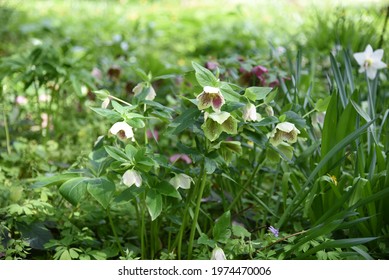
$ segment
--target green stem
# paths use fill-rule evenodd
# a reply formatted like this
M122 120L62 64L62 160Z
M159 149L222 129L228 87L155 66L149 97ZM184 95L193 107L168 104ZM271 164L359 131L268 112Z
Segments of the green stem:
M7 152L10 156L11 152L10 137L9 133L9 129L7 119L5 104L3 106L3 110L4 126L6 136L6 140Z
M378 46L378 48L381 48L383 46L384 38L384 34L386 33L386 29L389 18L389 6L388 4L386 12L386 16L384 22L383 28L380 36L380 40Z
M111 99L113 99L126 105L131 106L133 105L123 100L112 95L107 96Z
M147 252L146 251L147 247L146 249L145 234L146 234L145 227L145 217L143 209L144 209L142 206L141 211L141 234L140 232L141 238L141 259L144 260L146 259Z
M262 166L263 166L265 158L265 150L263 150L258 159L258 163L255 168L250 177L248 180L241 189L239 193L235 197L231 204L229 206L228 210L231 210L240 199L244 192L246 192L252 181Z
M113 222L110 212L110 208L107 208L107 215L109 219L110 225L115 238L116 242L121 253L123 257L125 257L125 253L122 247L117 234L116 229Z
M205 158L202 162L200 174L200 188L199 192L197 196L196 206L192 223L189 240L188 254L188 258L189 260L192 258L193 244L199 214L202 197L206 184L206 177L205 162Z
M39 95L37 81L35 77L34 82L34 87L36 100L37 112L38 115L37 120L40 122L41 132L43 132L42 129L43 131L41 116L41 109L39 105L40 101L39 100Z
M185 207L184 211L184 215L183 217L181 226L177 237L173 245L173 249L175 246L176 243L177 245L177 257L180 261L181 257L182 247L182 243L184 232L186 228L188 218L189 208L191 204L192 199L194 192L192 188L191 188L187 197L186 207Z

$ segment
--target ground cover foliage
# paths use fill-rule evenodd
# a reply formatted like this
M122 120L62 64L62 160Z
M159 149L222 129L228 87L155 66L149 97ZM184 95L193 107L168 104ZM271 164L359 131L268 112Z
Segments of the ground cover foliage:
M0 141L0 259L221 259L387 259L389 254L389 124L389 87L387 66L388 40L387 24L388 8L384 2L360 3L314 3L303 1L230 1L225 5L211 1L2 1L0 5L0 94L1 98Z

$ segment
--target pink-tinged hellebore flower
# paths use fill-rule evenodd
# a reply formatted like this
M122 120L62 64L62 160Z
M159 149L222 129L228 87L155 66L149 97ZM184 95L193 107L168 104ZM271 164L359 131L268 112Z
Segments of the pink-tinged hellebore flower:
M280 236L279 235L279 230L275 228L272 226L270 226L269 228L268 226L268 230L276 237Z
M226 257L223 250L221 248L217 247L215 247L212 252L211 260L226 260Z
M385 68L388 66L383 62L381 61L384 53L383 49L379 49L373 52L371 45L368 45L365 50L364 52L354 53L354 57L360 66L359 73L362 73L366 71L367 77L370 79L374 79L376 76L378 70L381 69Z
M140 174L137 171L133 170L127 170L123 175L122 179L123 183L124 184L129 187L130 187L135 184L136 187L140 187L142 184L142 178Z
M191 158L188 155L184 154L175 154L173 155L169 158L169 160L172 164L173 163L177 161L177 160L181 160L185 162L187 164L191 164L192 162Z
M193 181L191 177L185 174L178 174L174 176L176 177L171 178L169 182L169 183L177 189L179 188L186 189L190 189L191 184Z
M92 77L94 77L96 79L101 80L103 75L102 76L102 72L99 68L95 67L94 67L91 72Z
M301 132L296 128L294 124L289 122L281 122L283 123L278 123L277 125L269 135L271 145L277 146L282 143L281 142L285 141L289 143L295 143L297 140L297 135Z
M263 74L268 73L268 69L266 67L259 65L254 67L253 67L251 71L254 75L258 77L258 79L261 79L263 75Z
M149 130L146 131L146 134L148 139L155 139L157 142L159 139L159 135L158 130L154 129L153 131Z
M247 103L243 108L243 117L244 121L257 121L258 119L258 118L255 105L251 104L253 103Z
M211 106L212 106L212 109L216 112L220 112L220 110L222 106L225 102L224 98L220 91L220 89L215 87L205 86L202 93L197 96L198 104L198 108L199 110L203 110Z
M123 122L117 122L110 128L109 132L115 135L121 140L132 139L130 140L135 141L133 130L131 126L126 123L127 122L121 121Z
M22 106L27 104L28 103L28 99L26 97L22 96L17 96L16 99L16 104L21 105L22 105Z

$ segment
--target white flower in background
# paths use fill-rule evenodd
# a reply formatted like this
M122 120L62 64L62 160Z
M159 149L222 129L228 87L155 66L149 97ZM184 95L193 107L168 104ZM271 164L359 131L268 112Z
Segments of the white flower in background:
M111 127L109 131L113 134L115 135L121 140L132 139L130 140L135 141L133 130L131 126L126 123L127 122L121 121L123 122L117 122Z
M129 187L130 187L135 184L136 187L140 187L142 184L142 178L140 174L137 171L133 170L127 170L123 175L122 179L123 183L124 184Z
M129 48L129 44L127 42L123 41L120 43L120 46L123 51L127 51Z
M251 103L247 103L243 108L243 117L244 121L257 121L258 119L255 105Z
M362 73L366 71L367 77L370 79L374 79L376 76L378 70L381 69L385 68L388 66L383 62L381 61L383 57L383 53L384 53L383 49L379 49L373 52L371 45L368 45L365 50L364 52L354 53L354 57L360 66L359 73Z
M180 188L185 189L190 189L191 184L193 181L191 177L185 174L177 174L169 181L171 185L173 185L176 189Z
M220 109L225 102L223 95L221 93L219 88L212 87L208 86L205 86L202 93L197 96L197 100L199 101L198 106L198 110L203 110L211 106L212 106L212 109L216 112L220 112Z
M149 100L151 101L155 99L156 95L156 93L154 89L151 85L147 87L146 88L146 83L142 82L140 83L138 83L133 89L134 96L136 96L142 93L145 88L147 89L148 87L148 93L145 98L145 100Z
M297 140L297 135L301 132L296 128L294 124L289 122L281 122L283 123L278 123L277 125L269 135L270 140L269 140L272 145L276 146L280 144L281 144L281 142L285 141L289 143L295 143Z
M221 248L217 247L215 247L212 252L211 260L226 260L226 257L223 250Z

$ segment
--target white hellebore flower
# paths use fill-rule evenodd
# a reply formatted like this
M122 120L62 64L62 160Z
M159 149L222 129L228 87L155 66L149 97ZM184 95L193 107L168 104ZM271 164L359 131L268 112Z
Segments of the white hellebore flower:
M295 143L297 140L297 135L301 132L296 128L294 124L289 122L281 122L283 123L278 123L277 125L269 135L268 135L270 139L270 143L275 146L276 146L282 143L281 142L285 141L289 143Z
M255 105L251 104L253 103L247 103L243 108L243 117L244 121L257 121L258 119Z
M362 73L366 71L367 75L369 79L374 79L376 76L378 68L379 70L388 66L385 63L381 61L384 53L383 49L379 49L373 52L371 45L368 45L365 50L364 52L354 53L354 57L360 66L359 73Z
M186 189L190 189L191 184L193 180L192 179L191 177L185 174L177 174L176 176L169 180L170 184L174 186L177 190L179 188Z
M104 99L101 105L101 108L106 109L110 103L110 98L108 97Z
M111 127L109 131L113 134L115 135L121 140L132 139L130 140L135 141L133 130L131 126L126 123L127 122L121 121L123 122L117 122Z
M122 180L123 182L126 186L131 187L134 183L136 187L140 187L142 184L142 178L140 174L137 171L133 170L127 170L123 175Z
M220 108L222 107L225 102L225 100L219 88L209 86L205 86L202 93L197 96L198 104L198 108L199 110L203 110L211 106L214 111L216 112L220 112Z
M142 93L146 86L146 89L148 89L148 92L145 98L145 100L149 100L151 101L155 99L156 95L156 93L152 85L147 86L145 82L140 82L142 83L138 83L133 89L134 96L136 96Z
M226 260L226 257L223 250L221 248L217 247L215 247L212 252L211 260Z

